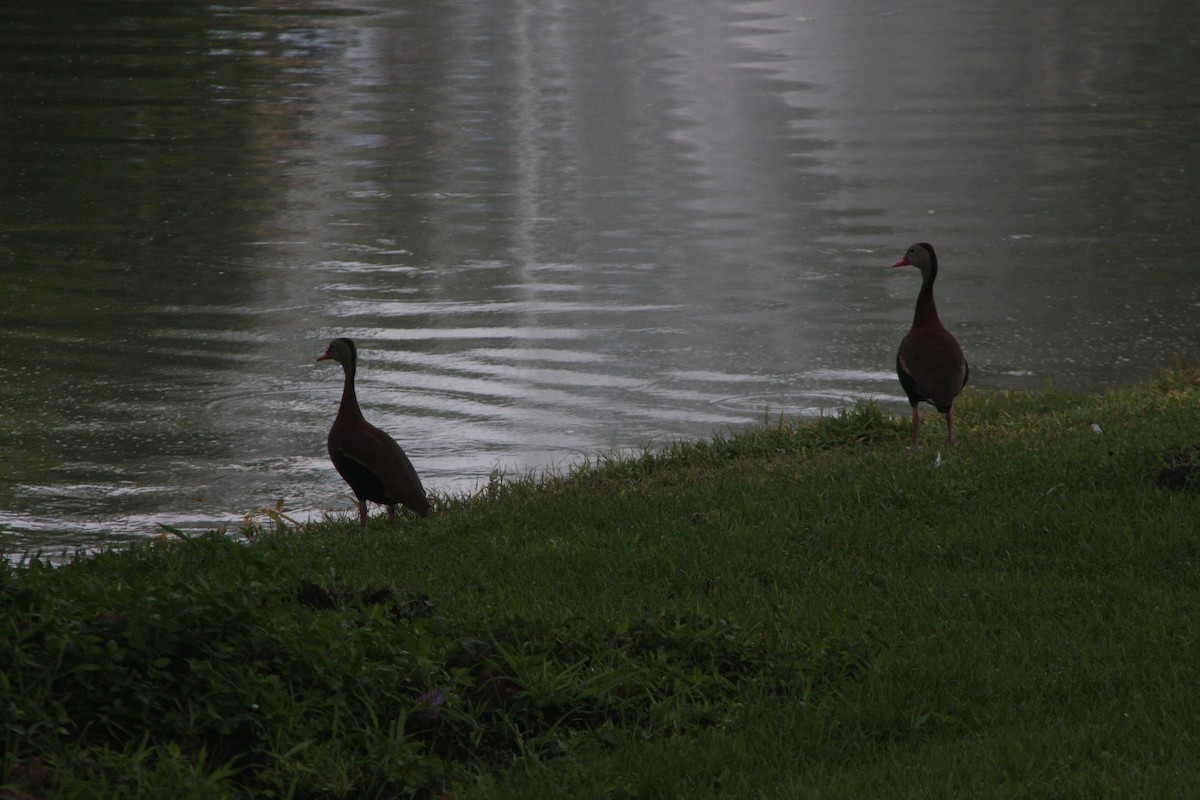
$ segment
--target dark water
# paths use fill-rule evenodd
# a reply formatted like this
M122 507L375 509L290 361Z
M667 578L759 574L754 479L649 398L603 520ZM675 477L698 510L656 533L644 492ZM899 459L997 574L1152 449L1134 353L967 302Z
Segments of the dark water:
M352 335L361 347L360 396L368 417L400 439L431 489L469 491L493 474L561 466L590 454L700 436L781 414L814 414L864 397L905 409L891 366L917 291L916 272L886 269L915 240L933 241L942 257L939 309L966 349L976 386L1102 388L1200 355L1195 247L1200 218L1200 6L1169 2L1134 11L1124 2L776 2L404 2L215 4L106 1L4 4L0 18L0 550L94 546L155 533L157 522L189 528L220 525L280 498L296 516L352 510L347 492L326 461L323 441L340 393L340 370L312 362L331 336Z

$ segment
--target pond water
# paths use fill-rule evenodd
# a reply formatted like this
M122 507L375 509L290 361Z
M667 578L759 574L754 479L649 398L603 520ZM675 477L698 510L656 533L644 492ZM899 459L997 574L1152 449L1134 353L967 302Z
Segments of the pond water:
M916 271L887 269L913 241L932 241L940 253L939 310L966 350L975 387L1100 389L1200 355L1195 249L1200 223L1200 5L1172 1L1137 10L1114 0L1063 3L840 0L725 2L561 0L193 3L104 0L85 4L5 4L0 19L0 551L94 547L157 533L157 522L192 530L239 522L244 511L278 501L295 517L352 512L350 495L327 461L324 438L340 397L341 370L314 360L332 336L353 336L360 347L359 396L367 416L402 442L431 490L467 492L499 473L557 468L600 453L696 438L786 415L812 415L866 398L902 414L907 408L892 365L919 287Z

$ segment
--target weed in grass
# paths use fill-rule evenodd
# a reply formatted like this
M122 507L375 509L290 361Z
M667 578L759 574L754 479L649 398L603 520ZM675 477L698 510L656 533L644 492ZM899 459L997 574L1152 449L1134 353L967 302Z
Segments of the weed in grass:
M1163 452L1162 456L1164 464L1158 472L1156 480L1159 486L1169 489L1178 490L1200 485L1200 444L1192 444L1188 446L1169 449Z

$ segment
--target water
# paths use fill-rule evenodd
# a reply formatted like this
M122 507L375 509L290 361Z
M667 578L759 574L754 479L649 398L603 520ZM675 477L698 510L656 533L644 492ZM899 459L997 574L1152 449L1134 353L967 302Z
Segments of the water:
M598 453L708 435L780 415L813 415L864 398L906 410L892 364L919 286L915 271L886 269L913 241L930 240L940 251L939 310L966 350L977 387L1102 389L1200 352L1193 245L1200 220L1200 63L1195 58L1200 10L1183 2L1133 12L1113 0L1083 3L832 2L625 2L259 3L237 6L115 1L0 8L0 550L94 547L157 533L157 523L192 529L239 523L245 511L280 500L298 518L352 511L348 493L326 460L323 441L340 395L340 369L313 361L332 336L352 335L360 346L360 398L368 417L402 442L430 489L469 492L498 470L512 474L565 465Z

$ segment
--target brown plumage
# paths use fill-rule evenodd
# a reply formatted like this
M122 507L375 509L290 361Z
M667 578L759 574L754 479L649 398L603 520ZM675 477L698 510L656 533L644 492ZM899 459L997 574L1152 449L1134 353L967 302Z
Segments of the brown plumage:
M892 267L914 266L921 272L922 281L911 328L900 344L896 362L897 374L912 406L912 446L916 447L920 420L917 404L924 401L934 405L938 411L946 415L948 442L953 445L953 401L968 381L969 367L958 342L940 322L933 296L933 285L937 275L938 263L934 248L929 243L918 243L911 246Z
M353 491L359 503L360 523L365 528L367 524L367 501L387 506L389 519L394 518L396 504L402 505L423 518L429 511L429 503L418 475L402 449L390 436L364 420L356 398L355 383L357 352L354 343L349 338L339 338L332 341L317 361L331 359L340 363L344 370L344 386L339 410L328 435L327 444L330 457L336 469Z

